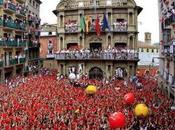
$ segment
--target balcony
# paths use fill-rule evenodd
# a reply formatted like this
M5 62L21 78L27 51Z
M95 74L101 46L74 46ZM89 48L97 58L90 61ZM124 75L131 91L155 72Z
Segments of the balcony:
M3 61L0 61L0 68L4 67L3 66Z
M89 52L73 53L69 52L71 53L59 53L55 54L55 59L58 60L109 60L124 61L137 61L139 60L138 53L119 52L115 53L109 52L97 52L99 53Z
M128 26L127 25L113 24L115 25L111 25L109 28L111 29L102 30L102 24L101 27L101 32L109 32L110 31L115 33L120 32L120 33L125 32L129 31L128 30ZM76 25L71 25L73 26L66 25L65 28L59 27L58 29L58 33L64 33L65 30L65 33L80 33L81 31L80 30L80 26ZM88 30L88 34L90 32L96 32L95 29L95 25L91 24ZM87 30L86 31L87 33Z
M26 46L26 42L24 41L20 41L18 42L13 40L11 41L2 41L1 39L0 44L0 46L11 47L25 47Z
M12 66L17 64L18 63L17 59L10 59L9 61L9 65Z
M0 26L3 26L3 21L0 17Z
M20 7L20 9L17 9L16 12L16 16L23 17L24 16L25 18L26 14L26 10L25 12L26 9L24 7Z
M101 1L99 0L98 2L97 0L95 5L94 2L89 0L85 0L82 2L78 2L70 3L72 4L66 7L68 9L83 8L94 8L96 4L97 9L98 8L103 8L117 6L126 6L127 4L127 0L111 0Z
M0 8L3 4L3 0L0 0Z
M11 12L16 12L16 5L12 3L6 3L4 4L5 10L5 11L9 12L13 13Z
M21 31L25 31L26 27L27 26L23 23L22 22L18 23L14 23L14 21L13 20L9 20L4 22L4 27L7 27L12 29L16 29Z
M29 48L36 48L40 47L40 44L37 42L29 42L28 45Z
M27 58L19 58L18 63L21 64L25 63L26 59Z
M171 15L170 17L165 20L165 27L169 26L173 23L175 22L175 16Z

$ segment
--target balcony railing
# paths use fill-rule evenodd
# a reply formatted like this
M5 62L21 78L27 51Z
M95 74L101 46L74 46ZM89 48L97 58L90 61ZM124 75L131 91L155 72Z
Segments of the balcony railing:
M110 29L102 30L102 24L101 27L101 32L110 32L108 31L115 32L127 32L128 30L128 26L126 25L119 25L116 24L112 25L108 28ZM65 27L64 30L65 28L65 33L76 33L80 32L80 27L76 25L74 26L65 26ZM95 32L95 25L91 25L88 31L89 32ZM62 29L61 26L60 29Z
M3 21L0 17L0 26L3 26Z
M88 60L92 59L107 60L139 60L139 56L138 53L126 53L128 52L124 53L123 52L115 53L111 53L113 52L109 53L103 52L98 53L88 52L82 52L84 53L80 52L82 53L59 53L55 54L55 59L60 60L86 60L90 59Z
M10 10L16 12L16 5L12 3L5 3L5 8Z
M25 8L24 9L18 10L17 9L16 14L25 16L26 15Z
M98 8L99 7L114 6L125 6L127 2L127 0L106 0L105 2L103 1L98 0L100 1L96 1L96 7ZM75 2L72 4L71 5L68 9L75 8L90 8L91 6L91 8L95 6L93 1L85 0L87 1L79 2Z
M0 68L3 67L3 61L0 61Z
M17 59L10 59L9 61L9 65L16 65L18 63Z
M14 21L12 20L8 20L10 21L5 21L4 23L4 27L7 27L19 30L25 30L26 29L26 25L25 24L21 22L22 23L14 23Z
M0 0L0 6L3 5L3 0Z
M25 47L26 45L26 41L18 41L18 42L13 40L11 41L4 41L0 40L0 46L4 46L17 47Z
M21 64L25 63L26 59L24 58L19 58L19 62L17 62Z

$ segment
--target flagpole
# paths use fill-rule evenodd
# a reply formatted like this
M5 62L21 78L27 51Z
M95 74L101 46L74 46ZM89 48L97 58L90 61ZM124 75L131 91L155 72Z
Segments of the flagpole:
M97 0L94 0L94 11L96 15L96 5L97 7L96 3L97 4L96 1Z

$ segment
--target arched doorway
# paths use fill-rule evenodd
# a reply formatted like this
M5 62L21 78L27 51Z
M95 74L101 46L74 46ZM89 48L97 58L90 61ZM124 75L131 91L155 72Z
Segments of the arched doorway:
M89 72L89 79L93 79L102 80L103 78L103 72L100 68L96 67L92 68L91 68Z
M117 79L118 78L125 79L123 78L127 77L127 70L125 68L121 67L117 67L115 71L115 75Z

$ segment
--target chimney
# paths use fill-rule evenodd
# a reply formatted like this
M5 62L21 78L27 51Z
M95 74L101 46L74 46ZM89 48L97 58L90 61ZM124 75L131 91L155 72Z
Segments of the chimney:
M145 43L151 44L151 33L149 32L145 32Z

